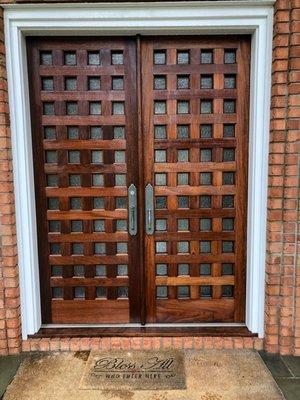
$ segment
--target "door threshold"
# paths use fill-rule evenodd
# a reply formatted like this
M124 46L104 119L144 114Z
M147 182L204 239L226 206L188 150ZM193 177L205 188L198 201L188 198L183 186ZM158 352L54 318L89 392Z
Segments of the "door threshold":
M255 337L258 335L249 331L245 324L234 324L224 323L222 324L149 324L145 326L142 326L138 324L131 324L125 325L118 324L106 326L83 325L42 325L41 329L34 335L29 335L29 338L64 337L155 337L192 336L211 336L234 337Z

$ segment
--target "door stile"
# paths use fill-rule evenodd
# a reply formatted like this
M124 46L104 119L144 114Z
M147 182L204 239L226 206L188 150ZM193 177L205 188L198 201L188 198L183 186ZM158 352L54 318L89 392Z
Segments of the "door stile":
M137 189L138 195L137 194L138 210L140 207L140 201L139 190L141 185L142 179L140 175L139 146L140 137L139 120L139 105L140 99L138 81L138 53L136 40L132 38L125 51L125 57L128 61L125 65L125 76L127 76L125 84L125 92L127 95L125 105L127 119L126 123L127 127L127 149L126 153L128 162L127 181L127 188L133 183ZM130 256L129 285L130 323L136 323L140 322L142 305L142 272L143 274L142 265L141 246L140 244L143 231L139 223L142 219L138 215L138 225L137 234L129 237L129 252Z
M236 186L243 189L237 191L236 198L236 224L235 231L236 253L236 273L235 296L235 305L234 322L242 322L245 320L246 288L246 252L245 250L247 238L247 190L248 154L248 128L249 124L248 103L250 88L250 41L240 40L237 50L237 132L241 133L236 136L236 147L241 150L236 152L236 162L237 166L236 171Z
M154 154L153 156L154 141L152 124L153 106L152 95L153 79L152 62L153 46L152 42L144 38L143 42L141 44L141 58L142 62L141 66L142 76L142 100L143 104L142 111L142 128L143 134L144 162L143 166L144 170L144 189L148 183L153 184L153 174ZM155 275L155 260L154 262L155 247L154 236L146 234L144 229L145 235L144 239L145 253L145 289L147 317L147 323L155 323L155 300L156 288L154 279ZM142 218L145 219L145 212Z

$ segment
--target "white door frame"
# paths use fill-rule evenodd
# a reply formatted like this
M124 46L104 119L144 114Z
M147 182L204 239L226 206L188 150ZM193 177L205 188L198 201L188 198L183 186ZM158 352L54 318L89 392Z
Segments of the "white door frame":
M250 107L249 148L247 258L246 319L246 325L250 331L264 337L265 272L266 230L270 101L272 46L273 10L274 0L233 0L231 1L203 1L181 2L70 4L2 4L5 9L5 29L9 96L12 138L14 178L21 298L22 334L25 340L28 334L35 334L41 326L41 316L35 204L29 99L25 37L29 35L87 35L160 34L252 34Z

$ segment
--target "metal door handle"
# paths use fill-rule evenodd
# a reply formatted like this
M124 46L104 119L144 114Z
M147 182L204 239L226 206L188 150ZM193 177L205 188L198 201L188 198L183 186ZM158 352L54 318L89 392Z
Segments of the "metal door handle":
M129 234L133 236L137 234L137 192L136 188L134 184L129 185L128 194L129 219Z
M146 222L146 233L151 236L154 232L154 194L152 185L150 183L146 186L145 190L145 194Z

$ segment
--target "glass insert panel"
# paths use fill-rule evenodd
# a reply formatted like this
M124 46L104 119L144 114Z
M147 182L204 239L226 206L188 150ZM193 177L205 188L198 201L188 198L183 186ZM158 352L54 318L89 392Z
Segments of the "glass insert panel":
M77 90L77 81L76 77L66 77L65 80L65 90L68 91L73 91Z
M96 209L104 209L104 198L102 197L96 197L94 198L93 199L93 208Z
M167 242L157 242L155 243L156 247L156 253L166 253L167 251Z
M94 220L94 231L97 232L104 232L105 230L105 221L102 219L98 219L100 220Z
M212 89L213 87L213 75L201 75L201 79L200 84L201 89Z
M113 129L114 140L115 139L124 139L125 137L125 127L123 126L115 126Z
M234 273L234 264L232 263L222 263L222 275L233 275Z
M53 197L49 198L48 199L48 209L51 210L59 210L59 198Z
M178 75L177 78L177 89L181 90L185 89L189 89L189 76L187 75Z
M188 162L189 160L189 150L185 149L183 150L178 150L177 153L177 161L180 162Z
M81 199L80 197L74 197L70 198L70 208L73 210L80 210L82 208Z
M180 299L185 298L189 298L190 296L190 287L188 286L178 286L177 289L177 297Z
M97 287L96 290L96 297L99 298L107 298L107 288L105 287Z
M53 126L45 126L44 129L44 139L51 140L55 140L56 138L56 128Z
M77 115L78 113L78 107L77 102L67 102L66 105L66 114L69 115Z
M224 78L224 88L228 89L232 89L236 88L236 76L234 75L225 75Z
M84 275L85 270L83 265L74 265L74 276L78 276L83 277Z
M57 163L57 151L53 150L47 150L45 153L46 159L46 163Z
M111 61L112 65L123 65L124 63L124 58L123 51L112 51L111 54Z
M116 230L119 231L126 231L127 229L127 220L117 220L116 223Z
M178 253L188 253L189 251L189 242L185 241L181 241L177 242L177 249Z
M212 183L212 173L210 172L202 172L204 173L200 173L200 184L203 185L211 185Z
M234 241L222 241L222 252L225 253L233 253L234 251Z
M211 264L207 263L201 263L199 266L199 271L200 275L211 275Z
M115 186L126 186L126 175L124 174L115 174Z
M122 90L120 91L124 90L124 78L122 77L113 77L112 80L112 89L115 90Z
M190 58L189 51L185 50L186 51L178 51L177 54L177 64L189 64L190 60Z
M177 103L177 113L180 114L188 114L189 112L189 101L178 100Z
M69 186L81 186L81 176L77 174L70 174L69 177Z
M89 114L92 115L101 115L102 109L101 111L102 106L101 108L101 102L90 102L89 105Z
M224 53L224 63L227 64L232 64L236 63L236 50L225 50Z
M56 220L50 220L49 223L49 232L60 232L61 230L61 225L60 221Z
M61 254L61 248L60 244L56 243L51 243L50 246L50 254L54 255L58 255Z
M67 129L67 138L73 140L79 139L79 130L78 126L68 126Z
M211 50L202 50L201 53L201 63L204 64L212 64L213 62L213 51Z
M200 149L200 161L203 162L211 162L212 160L212 149Z
M50 187L57 187L58 185L58 176L54 174L47 174L47 186Z
M212 113L212 100L202 100L200 103L200 110L201 114L208 114Z
M212 219L208 218L200 218L200 231L211 231L212 227Z
M235 113L236 111L236 104L235 100L224 100L224 102L223 109L224 113L228 114L229 113Z
M113 102L113 115L124 115L125 111L125 107L124 102Z
M76 52L74 51L68 51L64 52L64 64L68 66L72 66L76 65Z
M52 91L54 90L54 86L53 79L52 77L45 77L43 78L42 79L42 90L45 91Z
M125 163L125 151L121 150L118 150L114 152L114 162L117 163Z
M84 253L84 245L81 243L73 243L72 246L72 254L75 255L83 255Z
M167 264L156 264L156 275L161 276L167 276Z
M178 173L177 176L177 184L180 185L189 185L189 173Z
M102 277L106 277L107 273L106 272L106 266L104 265L96 265L96 276Z
M223 285L222 288L222 297L233 297L234 291L234 287L231 285Z
M167 174L165 173L156 173L155 176L155 184L159 186L166 186L167 184Z
M224 124L223 127L223 137L234 137L235 135L235 125L233 124Z
M178 275L189 275L189 264L178 264Z
M93 91L94 90L100 90L101 86L101 82L100 77L89 77L88 80L88 89Z
M203 253L211 253L211 242L209 241L200 241L200 252Z
M223 218L222 221L222 230L225 231L233 231L234 229L234 218Z
M235 159L235 149L231 148L224 148L223 151L223 161L225 162L234 161Z
M167 151L165 150L155 150L154 155L155 153L155 162L159 163L163 163L167 161Z
M116 197L116 208L119 209L123 209L127 208L127 198L125 197Z
M154 89L157 90L165 90L167 86L166 80L166 76L154 76Z
M97 140L102 140L103 138L103 131L101 126L91 126L90 129L90 139Z
M93 175L92 173L92 185L95 186L104 186L104 178L103 174L94 173Z
M128 265L124 264L120 264L118 265L117 266L117 275L120 276L128 276Z
M80 151L75 150L72 150L68 151L68 162L74 164L79 164L80 162Z
M189 138L190 134L190 129L189 125L177 125L177 137L180 139L184 139Z
M74 298L85 298L85 287L75 287L74 290Z
M106 254L106 244L104 243L94 243L94 254Z
M52 102L43 102L43 115L53 115L55 114L54 103Z
M235 183L235 173L233 172L223 172L222 175L222 181L223 185L234 185Z
M184 219L180 218L178 219L177 220L177 227L178 231L188 231L189 229L189 221L188 219Z
M211 208L211 203L212 199L210 195L201 195L200 198L200 208Z
M234 195L226 195L222 196L222 207L225 208L234 208Z
M52 298L63 298L63 288L59 287L53 287L52 290Z
M208 297L208 298L212 297L212 287L208 285L201 285L199 288L199 293L200 297Z
M187 196L178 196L178 208L189 208L189 197Z
M155 205L156 209L166 209L167 207L167 197L163 196L156 196L155 199Z
M154 113L157 114L165 114L166 112L166 101L155 101L154 104Z
M89 51L88 54L88 64L91 65L100 65L100 52L98 51Z
M54 265L52 265L51 268L51 276L62 276L63 268L62 266Z
M166 52L165 50L161 50L159 51L154 51L154 61L153 61L155 65L159 65L166 64Z
M103 163L103 151L101 150L92 150L91 153L91 162L94 163Z
M128 252L128 245L127 243L119 242L117 244L117 254L127 254Z
M167 220L165 219L156 219L155 223L156 225L156 230L159 231L166 231L167 227Z
M166 139L167 137L166 130L166 126L164 125L155 125L154 128L154 135L155 139Z
M156 289L156 297L159 298L167 298L168 296L168 287L166 286L157 286Z
M50 51L41 51L40 54L40 64L43 65L47 66L52 65L52 52Z
M71 232L82 232L83 230L83 225L82 221L78 220L75 220L71 221Z
M211 124L201 124L200 127L200 137L203 138L212 138L212 134L213 128Z

